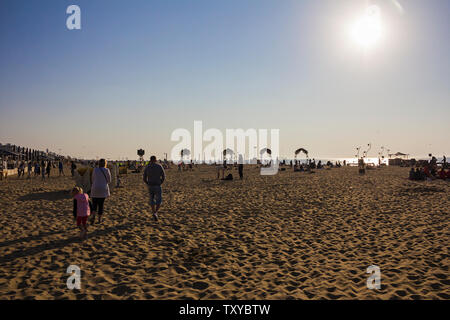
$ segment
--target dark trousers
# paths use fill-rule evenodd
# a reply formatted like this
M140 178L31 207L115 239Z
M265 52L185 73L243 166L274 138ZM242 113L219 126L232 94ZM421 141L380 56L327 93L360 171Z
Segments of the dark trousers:
M104 204L105 198L92 198L93 206L92 210L95 212L98 212L99 215L101 216L103 214ZM98 211L97 210L98 208Z
M243 179L243 165L239 165L238 168L239 175L240 179Z

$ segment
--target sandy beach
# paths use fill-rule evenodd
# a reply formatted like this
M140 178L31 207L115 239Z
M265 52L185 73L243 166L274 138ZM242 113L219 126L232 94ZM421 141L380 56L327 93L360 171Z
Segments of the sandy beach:
M78 230L72 219L72 203L69 192L75 183L70 176L47 179L19 180L15 178L0 182L0 299L407 299L450 299L449 260L449 231L450 185L448 181L418 182L408 180L408 168L390 167L368 170L366 176L359 176L356 168L350 167L318 170L313 174L294 172L289 169L274 176L261 176L255 167L245 166L244 181L217 181L213 167L202 166L192 172L179 172L173 167L167 171L167 180L163 186L163 202L159 222L154 222L151 215L147 192L139 173L122 176L122 187L115 189L105 203L105 219L102 225L89 226L89 239L83 243L78 238ZM81 289L71 291L66 286L68 265L78 265L81 269ZM381 290L369 290L365 284L369 275L365 270L372 265L380 266L381 273Z

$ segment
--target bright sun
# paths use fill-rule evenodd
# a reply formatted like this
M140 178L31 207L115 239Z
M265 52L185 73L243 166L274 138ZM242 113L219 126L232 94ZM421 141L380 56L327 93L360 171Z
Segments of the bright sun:
M371 6L366 9L365 14L358 20L354 24L351 29L351 35L354 41L361 46L365 48L371 47L376 44L379 40L382 34L382 28L380 18L380 9L376 6Z

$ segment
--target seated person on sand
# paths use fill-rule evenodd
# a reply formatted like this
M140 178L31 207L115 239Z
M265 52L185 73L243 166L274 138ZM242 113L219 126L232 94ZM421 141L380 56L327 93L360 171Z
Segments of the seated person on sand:
M423 170L423 172L425 176L425 178L430 179L428 180L433 180L434 178L434 177L431 173L429 165L426 165Z
M443 167L442 167L438 174L438 179L440 179L445 180L447 176L447 174L444 169Z
M412 167L409 173L409 180L417 180L415 179L416 175L416 172L413 167Z
M233 180L233 177L231 173L229 174L224 178L223 178L220 180L227 181Z
M438 174L437 167L438 166L430 166L430 172L432 177L436 178Z
M414 180L421 181L419 180L423 180L425 179L424 174L421 168L416 168L414 178Z
M223 180L224 178L224 172L225 174L224 164L221 165L219 162L216 162L217 179L220 179L220 174L222 177ZM225 161L225 165L226 167L226 163Z

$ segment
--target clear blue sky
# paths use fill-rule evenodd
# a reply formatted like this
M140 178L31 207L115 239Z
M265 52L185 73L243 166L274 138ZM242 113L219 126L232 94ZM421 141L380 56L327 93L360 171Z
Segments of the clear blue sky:
M122 1L114 0L30 1L0 0L0 141L43 149L47 148L74 156L136 159L136 149L141 147L160 157L175 145L169 138L175 128L193 129L193 120L202 120L205 128L280 128L281 156L290 156L297 147L306 147L316 158L352 156L356 146L372 143L375 157L381 145L417 156L450 154L450 95L449 86L450 64L450 0L397 0L404 8L403 15L390 0L355 0L145 0ZM363 13L367 3L378 5L382 13L383 38L366 53L348 37L348 26ZM75 3L81 7L82 30L70 31L66 27L66 7Z

